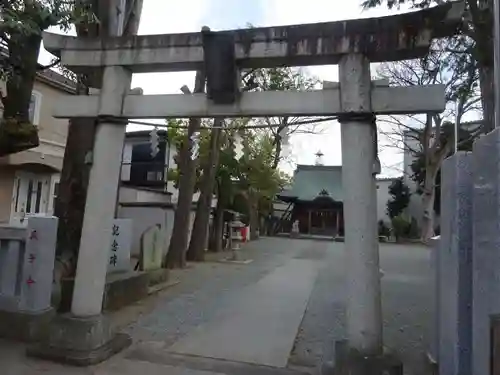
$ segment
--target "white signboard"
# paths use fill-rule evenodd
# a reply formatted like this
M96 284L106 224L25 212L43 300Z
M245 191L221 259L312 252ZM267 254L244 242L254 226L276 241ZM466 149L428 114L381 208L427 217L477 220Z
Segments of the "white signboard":
M109 247L108 272L114 272L127 271L131 270L130 256L131 252L132 226L132 219L115 219L113 225L110 244Z

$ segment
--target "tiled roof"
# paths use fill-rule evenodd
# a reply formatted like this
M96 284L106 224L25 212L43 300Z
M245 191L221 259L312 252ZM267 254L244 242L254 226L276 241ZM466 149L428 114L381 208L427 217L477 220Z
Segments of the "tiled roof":
M61 74L51 69L46 69L37 72L37 78L42 81L56 88L61 89L71 94L76 94L76 82L75 82Z
M284 191L277 196L287 201L293 198L305 201L311 201L318 197L323 190L327 192L329 197L336 201L343 201L342 182L342 166L327 166L305 165L297 165L294 176L291 188Z

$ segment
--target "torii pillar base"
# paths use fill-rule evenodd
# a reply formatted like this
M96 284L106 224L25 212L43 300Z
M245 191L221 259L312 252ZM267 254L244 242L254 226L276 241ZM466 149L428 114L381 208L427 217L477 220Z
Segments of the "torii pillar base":
M350 349L347 341L337 341L335 345L335 363L326 363L322 365L321 371L321 375L403 375L403 367L402 363L394 354L387 352L377 356L366 356L351 348Z
M82 318L68 314L58 316L51 324L49 334L46 340L32 347L28 348L26 355L52 361L80 367L89 366L102 362L121 351L130 346L132 342L131 338L128 334L122 333L114 333L108 320L105 316L99 315L94 317Z

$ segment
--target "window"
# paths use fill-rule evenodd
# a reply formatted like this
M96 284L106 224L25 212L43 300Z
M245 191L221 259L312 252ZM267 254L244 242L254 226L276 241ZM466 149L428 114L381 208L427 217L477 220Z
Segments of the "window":
M41 104L42 94L36 91L33 91L31 97L30 105L29 110L29 118L31 122L35 125L39 126L39 121Z
M31 213L32 196L33 192L33 180L31 179L29 179L28 184L27 194L26 211L27 213Z
M147 181L162 181L163 177L163 172L159 171L148 171L147 174Z
M36 194L35 209L35 213L40 213L40 206L41 202L42 194L43 183L39 181L37 184Z
M54 184L53 197L53 204L52 212L55 212L55 208L56 200L58 195L59 187L59 182L55 182Z
M15 212L20 212L18 211L19 203L19 198L20 188L21 182L19 178L16 178L15 181L16 185L15 200Z

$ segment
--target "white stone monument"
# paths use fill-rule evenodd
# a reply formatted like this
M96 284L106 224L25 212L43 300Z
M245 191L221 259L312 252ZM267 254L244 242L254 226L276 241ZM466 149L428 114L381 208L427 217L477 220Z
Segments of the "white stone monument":
M300 230L299 227L299 221L297 220L295 220L292 225L291 234L292 237L298 237L299 235Z
M141 238L141 270L147 271L159 269L162 267L162 262L164 250L164 245L165 243L163 233L160 225L155 225L146 230L143 234Z

